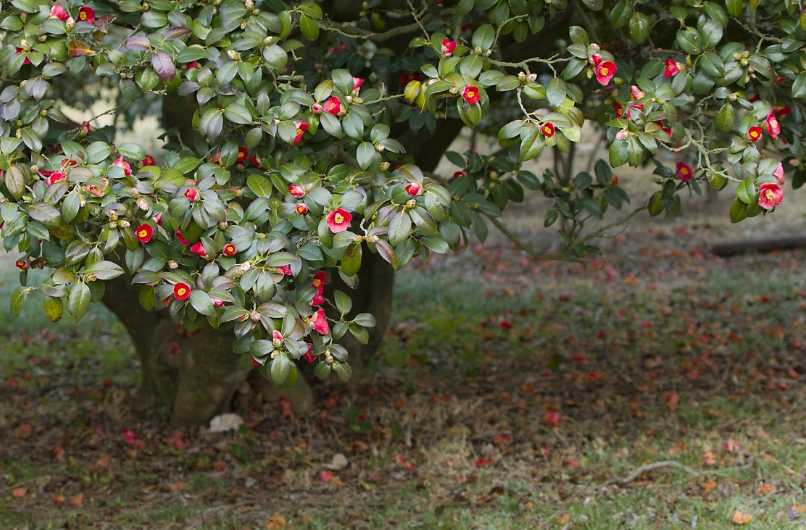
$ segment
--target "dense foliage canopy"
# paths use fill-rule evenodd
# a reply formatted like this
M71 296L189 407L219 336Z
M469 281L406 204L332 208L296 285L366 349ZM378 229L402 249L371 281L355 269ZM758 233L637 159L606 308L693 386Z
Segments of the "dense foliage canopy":
M347 332L364 341L375 319L369 314L352 314L350 295L339 290L326 300L323 287L337 276L354 286L364 253L379 253L397 269L419 255L458 247L470 228L481 240L509 202L522 201L529 190L554 201L544 226L561 226L564 254L580 257L597 250L582 230L586 218L600 218L630 201L610 167L647 165L660 187L646 205L652 214L680 212L680 197L707 183L721 190L730 180L739 183L730 216L733 221L771 211L783 199L787 169L798 187L804 179L801 98L806 96L806 16L797 0L619 0L401 0L286 2L279 0L58 0L0 0L0 171L0 234L7 250L17 249L23 285L11 301L16 312L35 288L45 295L44 311L55 321L66 310L77 319L104 294L104 282L127 274L140 288L140 303L149 310L165 310L190 329L207 324L236 334L235 350L281 386L294 384L297 359L316 364L315 375L349 377L348 352L337 343ZM131 143L114 144L114 128L71 122L60 109L75 83L119 88L121 106L132 106L172 92L195 101L192 140L170 129L162 137L164 158ZM501 149L493 153L446 153L457 170L445 176L423 171L406 151L402 136L446 134L440 125L475 128L497 136ZM572 146L587 136L607 141L610 159L571 177ZM522 165L546 152L569 153L564 172L531 173ZM52 273L39 286L26 286L27 269L47 267Z

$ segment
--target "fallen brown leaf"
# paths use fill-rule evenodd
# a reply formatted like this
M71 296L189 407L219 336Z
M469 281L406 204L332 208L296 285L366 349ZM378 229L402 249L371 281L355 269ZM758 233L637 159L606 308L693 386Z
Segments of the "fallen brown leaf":
M55 504L62 504L67 501L66 500L65 496L61 494L54 494L51 498L52 503Z
M764 483L759 486L758 493L761 495L767 495L773 492L774 488L769 484Z
M25 487L19 487L12 490L12 496L15 498L22 498L26 496L27 490Z
M79 493L79 494L70 499L70 505L75 507L82 506L83 504L83 500L84 496L83 493Z
M736 510L733 515L731 520L734 524L743 526L750 523L753 519L753 515L744 513L739 510Z

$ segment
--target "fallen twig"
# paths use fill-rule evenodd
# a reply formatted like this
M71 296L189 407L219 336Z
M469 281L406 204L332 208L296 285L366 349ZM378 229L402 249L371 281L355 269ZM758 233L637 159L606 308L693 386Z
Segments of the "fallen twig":
M753 464L753 460L751 457L744 465L728 468L704 471L697 471L676 461L662 461L649 464L639 467L625 477L613 479L609 480L600 486L603 488L612 484L627 485L643 474L658 469L669 467L673 467L681 470L694 477L699 477L716 474L721 474L744 470L750 468Z

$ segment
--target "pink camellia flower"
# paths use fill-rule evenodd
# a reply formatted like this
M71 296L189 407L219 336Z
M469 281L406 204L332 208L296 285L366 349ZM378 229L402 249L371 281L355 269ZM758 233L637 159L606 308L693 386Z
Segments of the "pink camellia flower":
M316 356L312 354L312 344L308 343L307 345L308 349L307 348L307 353L303 355L303 358L310 363L312 363L316 358Z
M27 260L16 260L15 265L20 271L24 271L29 269L30 267L30 262Z
M616 137L617 140L622 141L626 140L629 136L629 132L624 129L622 129L617 132Z
M112 165L123 169L125 175L127 176L131 175L132 171L130 165L125 161L123 156L121 156L115 160Z
M141 161L141 165L144 167L149 166L155 166L156 164L154 158L150 155L146 155L146 157Z
M287 266L281 266L277 268L281 273L287 276L289 276L293 275L293 274L289 266L285 265Z
M632 85L630 89L631 97L632 100L638 100L645 97L646 93L640 90L637 86L633 85Z
M309 124L306 122L295 122L296 128L296 133L295 137L293 141L293 145L297 145L301 140L303 136L305 131L309 128Z
M420 195L422 191L422 186L419 184L415 183L411 183L406 186L406 191L409 195L414 196Z
M91 7L85 6L79 9L79 13L78 17L79 21L86 22L90 24L94 24L95 20L95 12Z
M778 181L780 185L784 185L785 181L785 175L783 163L779 162L777 167L773 174L773 175Z
M318 309L311 317L310 323L313 329L319 333L325 335L329 333L329 326L323 309Z
M678 162L676 165L676 172L678 177L682 180L686 182L691 181L693 175L693 171L690 165L683 162Z
M747 133L746 137L748 141L755 142L760 139L762 135L762 131L761 127L755 126L749 129Z
M670 78L677 74L681 71L681 63L679 63L670 59L665 60L664 78Z
M595 73L598 82L603 86L607 86L618 71L617 67L614 63L610 61L602 62L596 67Z
M308 206L303 203L301 203L296 206L296 212L301 215L307 214L308 210Z
M89 123L85 121L86 122L82 122L79 128L79 135L83 137L92 132L92 128L90 124Z
M47 178L45 183L49 186L66 179L66 174L59 172L53 172Z
M211 297L211 301L212 301L214 306L216 307L220 307L224 305L224 301L213 297Z
M462 94L463 99L469 104L477 104L480 100L480 92L476 87L472 86L466 86Z
M189 188L184 192L184 195L189 201L193 202L197 201L199 197L198 195L198 191L194 188Z
M332 96L328 98L324 104L323 110L328 113L335 115L339 114L341 110L341 104L339 98L336 96Z
M185 64L185 69L188 70L194 69L199 67L200 65L198 61L194 60Z
M315 103L311 108L314 113L318 114L322 112L323 112L323 105L320 103Z
M358 92L365 81L363 78L352 77L353 83L353 92L356 93Z
M273 330L272 335L272 341L275 347L278 347L282 344L283 340L283 336L281 332L277 330Z
M294 184L288 185L288 190L290 195L295 198L300 198L304 196L306 191L304 187L300 185Z
M331 232L338 233L345 231L349 228L352 216L349 212L341 208L330 211L326 218L326 223Z
M181 244L185 246L189 246L192 244L186 239L185 239L181 233L180 229L175 230L175 235L177 239L180 243Z
M201 257L206 257L207 255L205 248L202 242L200 241L191 246L190 250L192 253L197 255Z
M602 56L598 53L594 53L589 57L589 61L592 65L597 66L601 64L603 60Z
M156 222L159 226L162 226L162 220L163 212L159 212L151 217L152 220Z
M310 303L311 306L318 306L323 304L324 302L323 292L321 291L317 291Z
M456 42L446 38L442 41L441 52L443 56L451 56L454 51L455 51L457 44Z
M766 210L771 210L781 202L783 198L783 190L778 183L764 183L760 185L759 205Z
M618 103L614 103L613 105L614 113L616 118L620 118L624 116L625 112L623 107L622 105Z
M666 133L667 133L670 139L673 137L673 132L671 128L665 128L663 123L662 120L658 120L654 122Z
M766 128L768 133L772 139L778 139L781 132L780 124L773 110L768 115L766 122Z
M50 18L56 18L62 21L66 21L70 17L69 13L58 3L51 7L50 14Z

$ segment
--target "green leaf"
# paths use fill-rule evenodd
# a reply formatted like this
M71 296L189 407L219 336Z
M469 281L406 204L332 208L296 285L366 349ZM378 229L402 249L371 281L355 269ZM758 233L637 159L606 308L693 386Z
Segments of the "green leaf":
M754 182L751 177L747 177L741 182L737 188L737 199L746 204L751 204L754 200L756 191Z
M628 160L627 153L628 143L625 141L616 140L609 148L609 156L610 166L614 168L624 165Z
M367 170L372 164L376 154L376 151L372 144L368 142L363 142L358 146L357 153L357 160L359 164L362 169Z
M43 313L49 321L54 323L60 321L63 315L63 302L61 298L46 296L43 305Z
M247 179L247 187L258 197L270 198L272 195L272 184L266 177L256 174L251 174Z
M315 40L319 35L319 25L314 19L304 14L300 16L300 30L303 36L309 40Z
M334 362L333 367L341 381L346 382L349 380L352 374L352 370L349 364L340 362ZM353 332L353 328L351 326L350 331Z
M484 24L477 29L474 33L471 41L473 48L480 47L483 52L489 50L493 43L495 38L495 30L491 24Z
M362 252L361 243L355 242L349 245L344 253L340 267L340 269L346 276L355 276L358 272L360 270L362 257Z
M793 83L792 88L792 98L802 98L806 97L806 74L800 74Z
M90 303L91 295L90 289L84 282L77 282L72 285L68 294L68 298L67 302L68 310L77 322L82 318L88 309Z
M224 113L224 117L228 120L233 123L244 125L248 125L252 124L252 116L248 109L242 105L236 104L228 105Z
M279 386L284 384L288 378L292 367L292 362L286 355L280 354L272 360L271 369L271 378L274 383Z
M564 102L567 92L566 86L565 82L558 78L553 78L548 84L546 88L546 94L549 102L555 107L559 107Z
M719 110L715 124L718 131L723 132L728 132L733 129L735 122L735 112L732 105L728 102Z
M13 292L11 296L10 303L12 313L16 318L20 315L22 308L24 302L28 295L32 290L31 288L21 286L16 288Z
M126 272L120 266L113 262L109 261L98 261L84 268L81 272L87 275L92 275L101 280L110 280L118 277L124 274Z
M748 205L741 201L737 197L734 201L730 209L730 218L731 222L736 223L741 221L746 218L747 214Z
M632 41L638 44L642 44L648 39L650 31L650 22L648 17L644 14L639 12L634 12L629 22L630 34Z
M630 21L633 10L632 3L627 0L621 0L615 5L610 14L610 19L611 25L615 28L619 28L625 26Z
M339 290L334 291L334 295L336 306L342 316L348 314L352 307L352 299L346 294Z
M389 226L389 243L395 247L401 243L409 237L411 233L412 225L411 219L405 210L399 212L392 217Z
M5 178L6 178L5 183L8 190L15 199L19 200L25 192L25 186L26 180L25 173L22 167L18 165L11 165L6 173Z
M215 315L215 307L209 295L203 291L197 290L193 290L190 294L189 301L192 307L200 314L207 316Z

